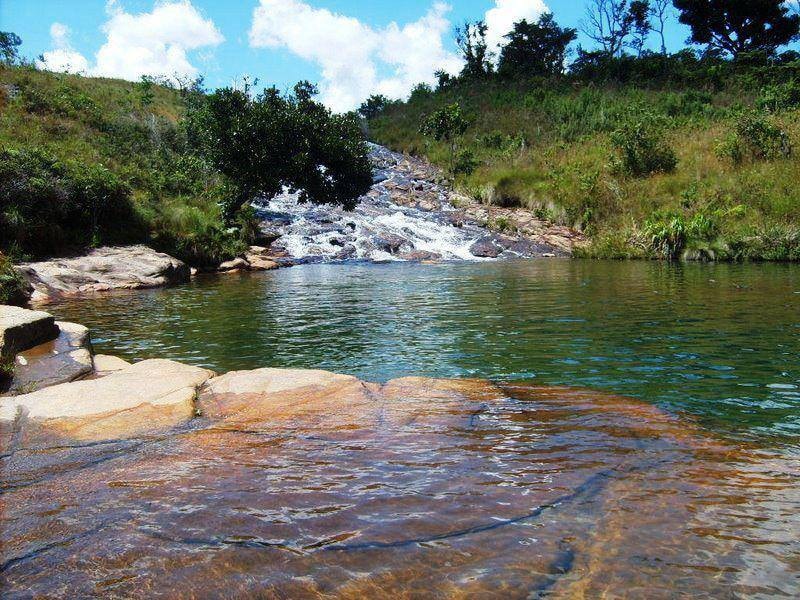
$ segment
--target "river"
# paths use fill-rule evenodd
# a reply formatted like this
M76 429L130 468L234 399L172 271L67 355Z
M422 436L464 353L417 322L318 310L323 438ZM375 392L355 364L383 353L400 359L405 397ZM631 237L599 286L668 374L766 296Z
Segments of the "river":
M554 260L425 264L311 264L263 274L202 277L185 286L67 302L50 307L57 316L89 325L98 350L132 359L171 358L224 371L266 366L320 368L359 376L327 388L305 387L287 393L284 380L262 394L252 373L239 374L241 384L201 390L192 423L156 436L23 448L3 456L3 560L0 567L4 597L191 598L797 598L800 592L800 267L793 265L681 265Z

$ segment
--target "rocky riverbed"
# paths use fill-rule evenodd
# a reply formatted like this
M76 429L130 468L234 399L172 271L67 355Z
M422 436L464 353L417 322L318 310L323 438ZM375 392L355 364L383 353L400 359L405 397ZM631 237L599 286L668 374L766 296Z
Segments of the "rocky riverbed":
M649 597L796 596L798 590L797 456L716 439L692 423L634 399L586 390L512 382L403 378L379 384L325 371L266 368L222 374L168 360L147 360L131 365L116 358L91 356L91 371L71 381L0 399L0 582L4 598L433 597L590 598L614 595ZM8 320L18 349L26 345L21 323L37 323L26 343L36 343L53 329L47 315L18 313Z
M246 254L219 265L219 272L254 271L268 270L301 262L370 261L408 261L477 260L570 256L574 249L587 243L582 233L537 219L529 210L483 206L452 191L438 170L425 162L372 145L370 155L375 171L373 187L352 212L340 208L298 203L295 195L285 195L255 203L262 222L261 246L252 246ZM55 259L18 265L17 270L29 283L28 295L34 304L44 304L61 298L119 290L157 287L189 281L191 269L178 259L141 245L124 247L107 247L94 249L81 256Z
M575 248L586 243L584 236L575 230L557 226L536 218L529 210L483 206L451 189L440 172L426 162L371 145L371 158L375 171L373 187L352 212L333 207L299 204L295 195L288 194L256 203L266 236L277 238L271 248L274 254L302 261L331 261L354 260L380 261L469 260L569 256Z

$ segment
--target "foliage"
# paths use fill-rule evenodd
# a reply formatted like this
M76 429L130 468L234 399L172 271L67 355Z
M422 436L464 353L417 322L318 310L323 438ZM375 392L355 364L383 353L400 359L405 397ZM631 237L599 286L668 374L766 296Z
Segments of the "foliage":
M337 204L352 208L358 198L368 190L372 182L370 162L355 114L337 115L312 99L313 90L301 83L296 86L293 95L282 96L273 88L253 98L242 91L226 88L209 95L188 113L187 126L192 146L226 177L230 194L225 200L223 215L227 223L232 223L239 209L255 197L276 195L285 187L298 192L302 201Z
M358 111L359 114L367 120L372 119L380 115L390 102L384 95L371 95L367 100L362 103Z
M767 85L761 91L757 104L759 108L772 112L779 112L800 107L800 83L794 79L784 82Z
M710 48L728 53L736 58L748 53L759 52L774 54L777 48L789 43L800 31L800 16L791 14L784 0L675 0L675 7L681 11L680 22L690 27L692 31L692 41L697 44L706 45Z
M19 36L12 32L4 32L0 31L0 62L4 62L8 64L13 64L18 58L18 48L22 42Z
M61 249L70 247L78 249L93 245L125 241L134 229L135 217L130 200L130 190L114 173L99 165L86 165L74 163L62 163L44 151L21 151L0 149L0 224L6 233L0 242L4 250L14 249L37 257L58 253Z
M420 128L421 133L432 138L437 141L444 142L448 145L450 154L450 171L455 173L457 141L465 132L469 124L462 114L461 108L458 103L453 103L442 108L429 115L424 119Z
M464 66L460 76L469 79L480 79L490 75L493 71L492 54L487 47L486 36L488 28L484 21L472 22L468 21L455 29L455 40L464 61Z
M504 37L509 41L503 46L498 63L498 70L501 75L508 77L556 75L564 71L568 47L577 38L577 29L561 28L556 22L552 13L544 13L535 24L524 20L514 24L513 30Z
M685 246L687 238L687 229L683 216L673 213L657 214L649 218L645 223L645 234L648 238L651 249L660 257L672 260L678 257Z
M21 275L17 273L8 257L0 252L0 304L22 305L26 302L27 298L26 290L27 284Z
M616 170L635 177L643 177L658 173L669 173L674 171L678 161L674 150L669 146L666 136L667 120L650 112L646 112L625 122L610 136L616 153L612 160Z
M586 11L586 17L583 24L583 31L585 35L595 42L600 45L602 53L610 57L615 57L621 55L634 28L644 29L647 18L648 4L637 0L589 0Z
M749 110L737 115L733 131L724 139L718 143L717 152L721 157L727 158L739 165L747 156L753 160L770 160L789 157L792 152L792 146L787 132L766 115L754 110Z

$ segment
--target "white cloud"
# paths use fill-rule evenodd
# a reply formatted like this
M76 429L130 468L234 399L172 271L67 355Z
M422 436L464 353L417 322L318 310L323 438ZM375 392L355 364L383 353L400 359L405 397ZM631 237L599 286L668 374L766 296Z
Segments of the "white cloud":
M88 60L81 54L73 49L69 41L70 31L68 27L60 23L56 22L51 25L50 32L52 46L52 50L46 52L42 55L43 60L37 60L37 67L56 72L81 73L88 71L89 67Z
M512 30L514 24L522 20L535 21L543 14L550 11L547 6L542 0L496 0L495 7L486 12L485 19L487 30L487 45L492 52L498 52L500 46L505 44L504 36Z
M102 26L107 39L96 55L94 65L90 67L86 58L70 49L66 42L66 28L56 22L51 28L54 50L44 54L44 68L55 70L67 57L75 61L81 61L82 69L92 75L137 80L143 75L180 76L196 76L199 71L190 61L187 53L193 50L217 46L225 40L211 19L205 19L189 0L176 0L157 2L150 13L131 14L124 11L116 0L107 2L108 21Z
M372 93L382 93L395 98L406 96L416 82L434 83L434 72L441 68L455 73L461 66L459 57L444 48L443 35L450 32L450 22L444 17L451 7L438 2L418 21L401 26L394 23L383 29L373 28L354 18L315 8L300 0L260 0L260 4L254 11L249 44L256 48L284 48L304 59L318 64L322 71L321 93L323 101L334 110L350 110Z

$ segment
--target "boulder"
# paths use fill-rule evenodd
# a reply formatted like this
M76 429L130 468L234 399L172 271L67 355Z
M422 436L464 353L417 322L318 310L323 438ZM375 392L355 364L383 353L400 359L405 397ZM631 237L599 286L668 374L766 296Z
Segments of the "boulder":
M147 360L102 378L67 383L50 387L28 394L0 399L0 437L6 446L13 443L14 448L4 448L3 451L51 444L59 440L90 442L123 439L162 432L188 422L195 415L195 400L198 388L213 375L212 371L167 360Z
M93 357L94 377L98 378L107 376L113 373L121 371L131 366L129 362L117 357L108 355L96 355Z
M481 258L497 258L503 252L503 248L496 244L493 236L487 236L473 243L469 250L472 255Z
M233 272L245 270L249 270L250 266L249 262L243 258L238 257L231 260L222 263L218 266L217 270L220 272Z
M316 370L300 370L267 368L251 371L231 372L209 381L200 392L198 399L198 408L203 416L213 420L221 420L230 423L274 422L281 419L291 419L301 415L308 419L313 413L323 416L328 425L344 413L357 413L362 406L366 412L368 405L375 404L370 394L379 387L363 383L355 377Z
M399 257L403 260L414 262L435 262L441 260L442 256L434 252L419 250L412 251L400 254Z
M34 287L32 302L46 302L60 297L103 292L119 289L153 288L190 280L190 270L183 262L145 246L138 245L125 247L107 247L95 249L82 256L19 265L17 269Z
M55 323L54 317L46 312L28 310L12 306L0 305L0 359L11 359L18 353L54 339L59 336L59 330Z
M18 354L15 361L14 372L9 394L21 394L31 392L51 386L73 381L92 373L93 369L89 331L86 327L74 323L56 322L60 335L55 339Z

